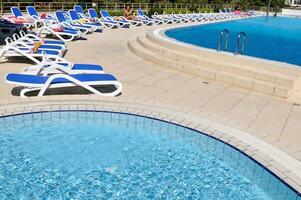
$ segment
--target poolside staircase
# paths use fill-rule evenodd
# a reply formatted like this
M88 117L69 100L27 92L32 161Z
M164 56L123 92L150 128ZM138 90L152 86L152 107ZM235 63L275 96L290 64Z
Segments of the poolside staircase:
M243 56L236 56L228 54L211 51L200 50L189 46L181 46L162 38L150 31L144 36L137 37L136 40L129 40L128 45L129 49L136 55L156 64L183 72L199 76L206 79L217 81L261 92L280 97L287 98L301 89L301 82L300 78L301 74L301 69L294 67L281 66L279 63L260 61L248 58L243 58Z

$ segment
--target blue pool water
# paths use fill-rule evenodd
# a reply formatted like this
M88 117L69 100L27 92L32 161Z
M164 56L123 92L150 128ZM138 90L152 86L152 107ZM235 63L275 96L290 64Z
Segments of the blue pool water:
M193 26L173 29L166 31L166 35L177 40L195 45L212 49L217 49L219 36L220 32L224 29L229 29L229 51L234 53L237 36L239 32L244 31L246 34L246 42L245 55L293 64L297 65L301 65L301 19L297 18L283 17L269 17L267 21L265 17L255 17L257 18L252 18L232 21Z
M143 117L125 114L104 112L73 112L51 112L30 114L0 118L0 199L185 199L218 200L301 200L295 192L266 170L251 159L235 149L219 141L193 130L162 121Z

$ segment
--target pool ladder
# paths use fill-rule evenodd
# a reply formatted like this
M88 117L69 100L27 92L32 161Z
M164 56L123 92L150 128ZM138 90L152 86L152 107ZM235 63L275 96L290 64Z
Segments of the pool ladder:
M226 29L224 29L220 32L219 36L219 40L218 47L217 51L220 52L221 50L222 43L224 34L226 34L225 49L223 50L227 51L228 47L229 33L230 32Z
M246 35L246 33L244 32L240 32L238 35L236 42L236 46L235 55L238 55L239 53L239 49L238 51L240 42L241 38L242 40L242 44L240 54L243 54L245 49Z
M236 44L236 48L234 54L237 55L240 53L241 54L243 54L245 49L246 35L246 33L244 32L240 32L237 37ZM225 48L224 50L226 51L228 50L229 38L229 31L227 29L224 29L220 32L219 37L218 46L217 51L220 52L222 47L222 43L224 35L226 35ZM240 51L239 50L240 42L242 39L242 43Z

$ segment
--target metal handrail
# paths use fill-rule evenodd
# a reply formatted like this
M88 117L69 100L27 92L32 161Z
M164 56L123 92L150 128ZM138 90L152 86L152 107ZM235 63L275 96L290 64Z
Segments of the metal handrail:
M225 49L223 50L227 51L228 47L229 35L229 31L226 29L224 29L220 32L219 37L219 41L217 51L220 52L221 50L222 42L224 34L225 32L226 36Z
M241 38L243 38L242 45L240 53L243 54L245 49L246 35L246 33L244 32L240 32L237 37L236 44L235 56L236 54L237 56L239 52L238 51L239 45Z

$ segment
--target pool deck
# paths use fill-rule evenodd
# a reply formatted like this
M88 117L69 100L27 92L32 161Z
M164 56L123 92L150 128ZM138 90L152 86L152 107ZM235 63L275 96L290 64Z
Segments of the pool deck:
M301 97L299 93L288 99L281 98L221 83L215 82L167 68L148 62L130 52L127 45L128 40L132 40L148 31L157 27L171 26L173 25L160 25L162 26L141 27L119 30L106 30L102 33L95 33L87 36L88 41L68 42L68 52L64 58L75 63L93 63L103 65L106 72L114 74L124 86L122 95L115 97L99 97L95 95L58 95L54 96L22 98L11 95L12 86L5 83L4 78L7 73L14 72L20 72L25 67L31 65L24 63L12 63L0 62L0 115L23 112L53 109L95 109L95 105L99 106L104 105L116 111L119 107L122 111L143 113L172 120L167 116L172 112L173 116L183 117L178 122L188 126L191 120L198 120L202 124L206 124L201 128L207 133L214 134L217 129L229 134L223 138L237 147L234 140L245 140L245 149L258 160L272 166L276 172L280 171L284 174L283 178L301 192L301 139L300 135L301 131ZM273 151L270 156L263 155L258 157L256 151L262 147L262 151ZM273 165L273 160L278 160L278 164ZM124 109L127 105L132 109ZM295 170L287 170L287 168L295 168ZM281 165L281 158L285 161ZM75 107L79 104L83 107ZM257 144L261 147L253 147ZM140 111L147 110L147 112Z

